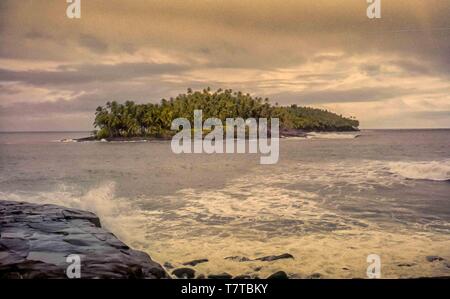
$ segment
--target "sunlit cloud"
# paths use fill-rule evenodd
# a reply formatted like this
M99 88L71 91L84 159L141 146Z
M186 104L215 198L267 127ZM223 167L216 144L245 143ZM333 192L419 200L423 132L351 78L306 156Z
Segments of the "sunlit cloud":
M65 15L66 1L5 1L0 4L0 130L92 129L93 110L108 100L147 102L175 96L189 88L231 88L270 98L273 102L313 106L332 110L344 115L358 117L363 127L450 127L450 95L450 29L450 6L444 1L398 0L383 3L383 19L375 21L367 19L365 14L366 2L357 0L333 1L226 1L199 0L195 1L95 1L83 1L83 17L79 20L69 20Z

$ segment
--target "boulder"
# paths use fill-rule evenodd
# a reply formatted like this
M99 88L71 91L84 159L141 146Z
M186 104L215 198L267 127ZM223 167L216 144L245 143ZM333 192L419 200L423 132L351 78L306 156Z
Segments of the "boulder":
M277 255L268 256L257 258L254 260L267 261L273 261L281 259L290 259L288 258L294 259L294 258L291 254L287 253L283 253L285 254Z
M188 262L183 263L184 266L196 266L198 264L208 262L208 259L195 259L197 260L193 260Z
M229 257L225 257L224 259L238 262L246 262L252 260L246 257L240 256L227 256Z
M267 277L267 279L288 279L288 274L287 276L286 272L282 271L277 271L279 272L276 272Z
M426 260L429 262L442 261L445 259L439 256L431 255L433 256L426 256Z
M310 275L307 277L310 279L317 279L322 278L322 274L318 273L314 273Z
M178 268L174 270L173 269L172 274L178 278L180 278L191 279L195 277L195 270L190 268Z

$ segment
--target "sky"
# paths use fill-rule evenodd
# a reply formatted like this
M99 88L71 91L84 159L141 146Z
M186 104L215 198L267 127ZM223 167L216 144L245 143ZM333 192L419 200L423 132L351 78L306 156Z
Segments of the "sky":
M81 19L70 19L66 16L67 0L0 0L0 131L92 130L95 108L109 101L159 102L163 98L173 97L189 88L231 88L269 99L282 105L295 104L327 109L360 120L362 128L450 128L450 0L381 0L381 19L369 19L366 14L367 0L181 0L81 0Z

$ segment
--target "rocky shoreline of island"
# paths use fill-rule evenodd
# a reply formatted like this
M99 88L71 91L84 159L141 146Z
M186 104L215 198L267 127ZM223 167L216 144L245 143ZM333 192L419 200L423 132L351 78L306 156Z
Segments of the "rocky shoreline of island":
M74 139L64 139L59 141L64 142L70 141L77 142L140 142L163 141L167 141L172 139L171 135L154 136L132 137L113 136L111 137L99 138L93 135L94 136L90 136ZM322 134L336 134L337 138L339 135L344 136L347 134L355 134L354 136L355 138L360 136L359 129L350 130L322 131L307 131L300 129L292 129L282 128L279 133L279 137L283 139L296 138L308 138L320 136ZM270 132L268 132L268 137L270 137Z

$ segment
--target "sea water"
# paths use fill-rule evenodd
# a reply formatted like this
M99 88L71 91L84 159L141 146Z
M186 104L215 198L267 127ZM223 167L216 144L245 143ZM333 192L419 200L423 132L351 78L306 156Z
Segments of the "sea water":
M89 134L84 132L32 133L0 133L0 199L58 204L93 211L99 215L103 225L132 247L146 251L159 263L169 262L175 266L194 259L205 258L210 261L195 266L197 273L212 274L227 272L233 275L249 274L264 277L281 269L294 277L305 277L318 272L322 277L339 278L366 277L367 255L374 254L380 255L383 278L450 275L450 130L364 130L355 134L311 134L309 138L290 138L280 140L280 155L278 163L273 165L259 165L259 155L245 154L173 154L169 141L132 143L72 142ZM295 258L269 262L257 261L241 262L223 258L231 256L253 258L290 252ZM448 261L427 262L427 255L439 255Z

